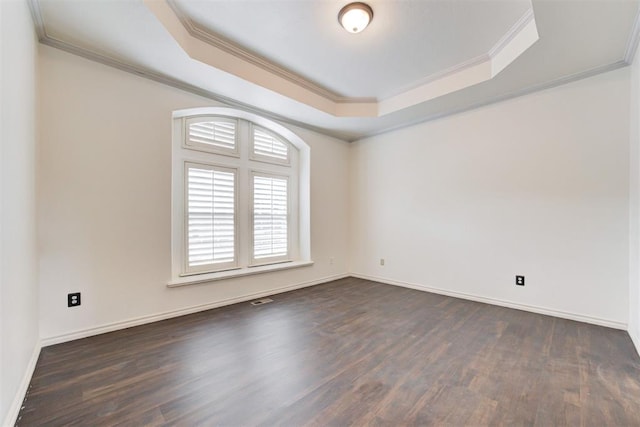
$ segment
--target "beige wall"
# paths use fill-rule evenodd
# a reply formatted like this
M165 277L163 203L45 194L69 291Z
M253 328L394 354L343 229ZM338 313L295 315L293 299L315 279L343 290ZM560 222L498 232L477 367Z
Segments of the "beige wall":
M629 69L625 68L472 111L355 142L351 154L351 272L361 276L618 327L626 328L628 309ZM515 287L514 275L526 275L526 287ZM385 266L379 266L380 257L385 259Z
M638 281L639 205L638 57L633 68L619 70L494 105L349 144L339 140L284 124L311 146L311 231L313 267L171 289L164 286L170 278L171 111L179 109L217 105L211 101L43 46L38 57L40 106L38 156L36 165L35 42L25 2L0 2L2 95L0 195L2 199L0 317L0 420L10 413L12 404L21 399L39 337L49 344L255 294L273 292L282 287L321 282L350 273L394 283L620 327L628 325L638 344L640 294ZM66 293L82 291L82 307L66 308ZM38 247L36 252L35 181L38 185ZM514 287L514 274L526 275L526 287Z
M0 170L0 288L0 423L13 425L13 421L20 407L39 350L36 239L36 201L35 197L36 161L36 40L28 7L25 1L0 1L0 157L1 161Z
M171 289L165 287L171 276L170 244L171 180L171 112L178 109L216 105L211 101L47 47L41 47L41 100L43 113L41 121L39 200L41 335L45 343L60 341L165 315L256 293L268 293L283 287L326 281L347 274L348 143L285 124L311 146L311 253L315 266ZM66 308L66 293L82 291L82 307Z

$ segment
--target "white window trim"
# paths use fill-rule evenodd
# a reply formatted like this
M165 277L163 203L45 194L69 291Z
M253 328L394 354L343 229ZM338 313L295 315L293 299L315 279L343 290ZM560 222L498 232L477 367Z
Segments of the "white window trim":
M259 266L248 268L241 268L233 270L204 274L182 277L170 280L167 284L169 288L213 282L233 278L286 270L311 266L315 263L310 260L308 261L294 261L282 263Z
M172 152L172 275L167 286L172 287L213 281L312 265L311 255L310 232L310 147L296 134L282 125L252 113L223 107L212 107L181 110L173 113ZM243 248L238 243L240 266L231 270L185 276L182 262L184 258L184 213L183 209L184 187L184 162L211 164L213 158L225 158L223 162L212 162L226 168L238 167L243 160L226 154L206 152L197 150L187 150L183 147L185 123L185 118L199 115L220 116L235 119L241 119L274 133L297 148L297 164L298 178L290 181L292 198L297 198L297 215L293 215L298 233L295 239L290 239L290 252L293 259L286 262L260 266L245 264L243 258L252 257L252 249ZM264 172L279 174L265 165ZM249 179L249 177L237 176L238 182ZM245 218L241 220L252 222L253 218ZM250 142L244 149L252 149ZM243 203L240 199L238 205ZM246 205L243 209L247 211ZM248 216L245 211L244 216Z

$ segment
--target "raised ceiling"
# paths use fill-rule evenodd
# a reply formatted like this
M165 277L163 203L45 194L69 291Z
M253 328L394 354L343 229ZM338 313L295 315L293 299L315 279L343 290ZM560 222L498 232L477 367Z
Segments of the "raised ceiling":
M413 1L371 2L375 8L375 19L365 33L353 35L346 32L336 23L336 2L255 2L237 1L219 2L215 9L210 7L211 3L180 0L175 3L186 15L205 28L235 42L277 64L346 97L383 98L396 94L408 86L413 86L425 78L486 54L532 6L529 0L468 2L466 8L454 1L431 2L430 8L421 7L421 3ZM253 36L251 29L265 27L258 37Z
M360 34L349 34L338 25L337 14L346 1L240 0L199 1L195 0L30 0L41 42L46 44L218 100L248 108L279 119L314 128L348 140L439 117L629 64L638 36L638 0L442 0L368 1L376 13L370 27Z
M326 1L297 1L261 2L233 1L217 2L213 8L211 2L174 0L175 8L202 28L260 55L270 61L343 97L384 99L418 85L430 77L486 55L531 9L530 0L460 2L456 1L431 1L428 8L418 1L371 2L376 11L374 20L364 33L357 35L347 33L337 24L336 10L342 3ZM257 35L254 28L262 28Z
M539 39L530 0L497 1L482 3L466 3L464 8L456 7L457 1L436 2L428 9L407 10L405 6L419 3L398 3L395 10L413 31L404 34L403 40L387 40L374 34L367 39L344 33L337 25L326 25L327 18L334 10L335 3L275 2L243 4L235 1L225 14L224 2L215 4L181 0L144 0L146 4L190 58L243 79L337 117L374 117L396 112L492 78ZM414 49L418 44L433 37L452 40L436 53L424 48ZM307 15L313 17L299 34L286 30L283 24ZM279 23L267 31L256 32L251 29L266 27L272 22ZM348 96L349 92L362 92L360 97ZM327 89L342 86L342 92ZM369 42L351 44L352 40Z

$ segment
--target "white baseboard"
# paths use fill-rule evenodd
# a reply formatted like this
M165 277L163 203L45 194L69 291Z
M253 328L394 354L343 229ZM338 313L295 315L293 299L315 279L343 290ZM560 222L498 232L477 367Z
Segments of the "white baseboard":
M500 306L552 316L619 329L628 330L625 323L535 306L442 289L380 277L376 277L357 273L344 273L323 278L231 298L172 311L116 322L43 339L37 343L26 369L22 380L2 425L8 427L15 425L18 416L36 366L37 361L42 347L145 324L251 300L294 290L348 277L354 277L407 288ZM628 332L640 356L640 337L635 333Z
M640 336L638 336L637 331L632 331L631 328L628 332L628 333L635 347L636 351L640 357Z
M627 331L627 323L567 312L536 306L518 303L499 299L483 297L476 295L458 292L417 284L400 281L381 277L377 277L356 273L351 273L352 277L364 279L397 286L428 292L443 295L515 309L562 318L572 320L623 330ZM640 348L637 343L635 348Z
M172 311L149 315L103 325L96 327L79 330L55 336L47 337L41 340L42 347L61 343L123 329L185 315L220 307L247 301L294 290L348 277L350 274L344 273L310 281L295 284L282 287L226 299Z
M7 413L3 424L2 425L6 427L11 427L15 425L21 408L34 372L40 353L42 347L39 341L35 344L33 352L25 371L17 391Z

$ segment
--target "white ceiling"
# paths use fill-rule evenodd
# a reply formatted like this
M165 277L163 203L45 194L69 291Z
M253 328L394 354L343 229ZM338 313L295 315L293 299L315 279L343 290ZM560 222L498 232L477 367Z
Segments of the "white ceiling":
M531 7L531 0L443 1L368 1L375 12L374 19L364 33L355 35L346 32L338 25L337 14L342 2L320 1L219 1L213 5L211 1L174 0L181 11L208 30L248 49L283 67L343 96L386 98L418 83L425 78L487 53Z
M270 116L306 126L350 140L453 113L629 64L638 38L638 0L368 0L375 13L371 26L358 35L345 32L337 22L337 13L347 1L272 0L146 0L31 0L37 29L43 43L215 99L257 110ZM499 46L507 47L532 8L539 39L509 57L504 69L482 77L457 86L445 81L447 77L463 77ZM359 113L358 107L344 117L334 113L335 105L360 98L372 105L425 84L446 83L450 88L421 96L383 114ZM201 33L187 44L176 32L187 29ZM166 11L164 18L158 11L164 4ZM226 63L214 62L227 55Z

